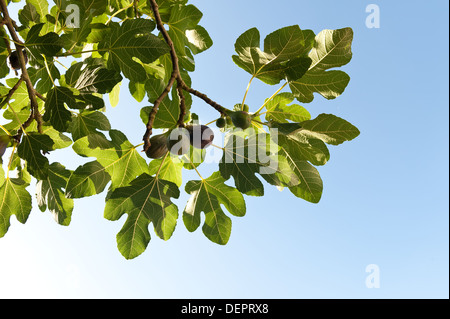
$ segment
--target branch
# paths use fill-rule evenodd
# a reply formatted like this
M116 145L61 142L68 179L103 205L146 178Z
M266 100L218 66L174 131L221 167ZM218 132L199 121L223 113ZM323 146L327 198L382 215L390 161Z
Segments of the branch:
M168 33L165 29L160 15L158 6L155 0L150 0L150 4L151 4L158 30L160 31L169 47L170 51L173 68L172 74L168 84L157 100L153 103L154 105L149 115L146 131L143 138L144 142L144 152L151 146L150 137L152 133L152 129L154 120L159 109L160 104L170 91L173 85L180 75L179 70L178 58L175 52L173 42L170 37Z
M46 98L41 94L39 92L35 90L35 95L41 99L41 100L45 102L46 100Z
M7 27L15 45L19 60L21 68L22 74L21 79L26 83L28 94L30 100L31 106L31 112L30 117L23 125L21 129L18 133L17 137L19 140L24 130L31 124L33 119L36 120L39 132L42 133L42 120L41 115L39 112L37 100L34 87L30 78L27 71L25 59L23 52L24 46L22 45L23 43L19 38L16 32L16 28L17 26L10 16L7 7L5 0L0 0L0 5L3 15L3 20L2 20Z
M144 151L148 151L147 150L151 145L150 141L150 137L152 133L153 124L156 117L156 115L159 109L159 106L162 101L167 95L169 92L175 81L176 77L173 72L168 84L162 93L156 101L155 99L154 105L152 109L149 114L148 121L146 128L147 128L143 138L144 142Z
M180 127L184 127L184 120L186 113L185 97L184 97L182 89L178 84L177 89L178 94L180 97L180 113L179 118L177 124Z
M9 102L12 97L23 81L23 80L22 76L16 83L9 91L6 97L0 104L0 109Z
M225 108L209 98L207 95L200 92L188 86L183 82L182 83L182 88L188 92L201 99L205 102L210 105L220 113L220 114L225 116L226 114L226 108Z
M214 101L209 98L204 94L198 91L193 89L186 84L182 78L180 71L178 57L176 53L174 44L167 31L164 27L156 0L149 0L154 16L157 27L169 47L173 68L172 74L167 86L159 97L154 103L152 110L149 115L149 119L147 125L147 130L144 136L144 150L147 150L150 145L150 135L151 137L153 123L159 108L160 104L170 91L176 80L177 82L177 90L180 97L180 116L178 120L178 126L184 126L184 118L186 113L185 98L183 92L183 90L188 92L200 98L223 115L226 113L226 109Z

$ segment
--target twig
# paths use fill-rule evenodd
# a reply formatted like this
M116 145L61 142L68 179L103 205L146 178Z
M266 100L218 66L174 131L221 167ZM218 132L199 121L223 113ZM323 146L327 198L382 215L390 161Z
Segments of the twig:
M152 133L153 124L156 117L156 115L159 109L159 106L163 99L166 97L174 83L176 78L173 72L168 84L161 95L159 96L157 100L155 100L154 105L152 109L149 114L148 121L146 128L146 131L143 138L144 144L144 151L148 151L147 150L151 145L150 141L150 137Z
M42 120L41 115L39 111L34 87L30 78L27 71L25 59L23 52L24 47L16 32L16 28L17 26L10 16L7 7L5 0L0 0L0 4L3 15L3 20L5 25L6 25L15 45L19 60L21 68L22 74L21 78L25 81L31 105L31 111L29 119L24 123L22 127L19 131L17 135L17 139L20 140L21 136L26 128L32 123L33 119L37 122L38 131L42 134Z
M182 88L186 91L201 99L208 104L218 111L221 115L226 115L226 111L227 109L220 105L216 102L209 98L207 95L200 92L188 86L183 82L182 83Z
M46 98L41 94L39 92L35 90L35 95L41 99L41 100L45 102L46 100Z
M12 97L23 81L23 80L22 76L16 83L9 91L5 99L1 102L0 107L0 109L9 102Z
M160 31L169 47L172 61L173 69L171 76L167 85L159 97L155 101L152 109L149 115L147 124L147 128L143 138L144 142L144 152L149 148L151 144L150 139L152 132L153 123L155 119L157 113L159 109L160 104L170 91L173 85L180 75L179 70L178 58L175 51L173 43L168 33L165 29L160 15L158 6L155 0L150 0L150 2L157 26L158 30Z
M214 101L209 98L204 94L198 91L193 89L186 84L182 78L180 71L178 59L173 41L165 28L161 18L156 0L149 0L154 16L157 27L161 33L165 41L169 46L173 70L170 78L168 84L160 96L154 103L152 110L149 115L147 126L147 130L144 136L144 150L147 150L150 145L150 141L149 139L152 133L153 123L159 108L160 104L170 91L176 80L177 83L177 90L180 97L180 116L178 122L177 121L178 126L184 126L184 119L186 112L185 100L183 90L188 92L200 98L218 111L223 115L226 113L226 109Z
M186 113L186 109L185 98L183 94L182 88L179 86L177 86L177 91L180 97L180 113L178 121L178 123L177 123L179 127L184 127L184 120Z

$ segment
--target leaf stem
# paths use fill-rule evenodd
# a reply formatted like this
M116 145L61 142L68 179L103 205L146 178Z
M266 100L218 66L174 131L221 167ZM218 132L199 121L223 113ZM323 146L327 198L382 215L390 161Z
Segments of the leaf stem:
M15 44L20 45L25 47L25 44L22 42L21 41L17 42L13 40L8 37L2 37L5 41L5 43L8 42L7 47L9 55L11 52L11 48L9 46L9 41L14 43Z
M245 93L244 96L241 106L241 110L245 109L244 108L245 101L249 91L251 84L255 77L255 75L253 75L250 80L249 82Z
M203 182L205 180L201 175L200 173L190 158L190 157L185 154L184 155L189 161L191 165Z
M112 15L111 16L105 24L106 25L107 25L111 22L113 18L119 14L120 12L124 11L133 6L134 6L134 0L132 3L127 6L123 8L118 10Z
M141 143L135 146L133 147L136 149L141 146L145 144L143 143Z
M56 57L65 57L75 55L87 53L98 52L107 51L107 49L91 49L93 50L89 50L77 52L67 52L57 55L54 56Z
M260 115L259 113L279 92L287 86L288 82L286 82L268 99L265 102L254 114L256 115L254 116Z
M9 175L10 169L13 159L16 148L16 143L15 145L14 143L13 148L10 158L7 169L7 174L6 179L9 179Z
M225 150L225 148L219 146L214 144L211 144L211 146L215 147L222 150Z
M217 121L219 119L216 119L212 121L207 123L207 124L204 125L207 126L208 126Z
M158 179L158 177L161 171L163 165L165 161L165 160L170 152L168 150L164 156L161 163L155 176L156 179Z
M46 55L42 55L42 56L44 59L44 63L48 74L50 79L53 84L53 86L57 86L56 85L53 79L48 65L47 60L45 56Z
M61 65L61 66L67 70L70 68L67 67L57 59L55 59L54 62L56 62Z
M260 113L257 115L259 116L263 115L269 112L267 111L264 112Z
M0 128L9 136L13 136L11 134L4 126L0 125Z

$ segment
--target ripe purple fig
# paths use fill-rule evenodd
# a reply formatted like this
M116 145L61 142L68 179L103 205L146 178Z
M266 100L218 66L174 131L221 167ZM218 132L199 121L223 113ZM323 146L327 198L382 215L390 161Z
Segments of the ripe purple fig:
M188 130L184 128L177 128L172 130L168 136L167 141L167 147L172 154L177 155L182 155L188 153L190 149L190 139Z
M17 51L13 51L8 58L9 62L10 65L13 70L17 70L21 69L20 61L19 58L18 53ZM22 51L25 59L25 65L28 61L28 57L25 49Z
M214 139L214 134L212 130L208 126L204 125L188 125L190 126L186 126L187 131L189 132L191 145L195 147L196 148L203 149L211 145Z

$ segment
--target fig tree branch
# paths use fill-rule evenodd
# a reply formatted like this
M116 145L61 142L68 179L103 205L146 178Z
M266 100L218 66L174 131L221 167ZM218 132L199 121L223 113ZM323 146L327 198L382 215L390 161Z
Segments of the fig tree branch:
M20 77L18 81L16 83L9 91L6 97L0 104L0 109L9 102L12 97L23 81L23 77Z
M178 126L184 126L184 117L186 113L185 99L182 91L186 91L198 97L222 114L225 114L226 109L214 101L209 98L204 94L198 91L193 89L186 84L182 78L180 71L178 58L173 41L165 28L161 18L156 0L149 0L154 16L157 27L169 47L173 68L171 76L166 87L159 97L154 103L154 105L149 115L146 132L143 139L144 141L144 150L147 150L150 145L150 138L154 121L159 108L159 105L168 94L176 81L178 94L180 97L180 116L178 122Z
M182 89L180 86L177 86L177 90L178 94L180 97L180 112L179 116L178 123L177 123L179 127L184 127L184 120L186 113L186 111L185 98L183 94Z
M15 45L19 60L21 71L22 73L21 78L26 84L31 106L31 111L29 119L25 122L15 138L20 141L21 136L26 128L31 124L33 120L36 120L39 132L42 133L42 120L41 115L39 112L37 100L34 87L27 71L25 59L23 52L24 47L22 42L19 38L16 32L16 24L11 18L9 14L5 0L0 0L0 6L2 11L4 24L5 24L12 38Z

